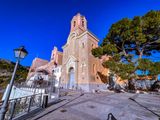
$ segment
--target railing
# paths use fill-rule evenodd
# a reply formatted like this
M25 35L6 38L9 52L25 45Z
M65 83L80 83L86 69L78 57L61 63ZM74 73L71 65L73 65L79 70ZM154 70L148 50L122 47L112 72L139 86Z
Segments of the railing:
M59 91L59 87L56 87L51 85L47 86L46 85L42 86L44 85L38 86L34 86L20 85L16 85L16 87L21 89L24 90L30 91L34 93L43 93L51 95L52 94L60 94L58 93Z
M54 86L50 84L51 85L39 85L29 86L24 83L25 84L18 84L14 85L18 88L26 89L25 88L29 90L30 91L35 92L33 91L37 92L35 91L39 91L43 90L43 92L47 93L51 93L55 92L56 87L54 87Z
M34 94L36 95L27 96L19 98L9 100L8 105L7 111L5 115L5 119L7 120L11 119L15 119L21 116L23 116L39 108L42 108L43 104L42 103L43 98L42 94Z

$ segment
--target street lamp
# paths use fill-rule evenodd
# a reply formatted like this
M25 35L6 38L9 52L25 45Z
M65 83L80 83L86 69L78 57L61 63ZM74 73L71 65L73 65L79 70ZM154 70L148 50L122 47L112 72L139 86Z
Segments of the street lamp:
M28 53L24 47L24 46L19 47L21 48L14 49L15 57L15 58L20 59L24 59L27 55Z
M6 90L6 95L2 106L0 112L0 120L4 120L5 116L5 114L7 111L8 102L9 100L12 89L12 88L14 81L16 71L19 63L21 59L25 58L25 57L28 53L25 49L23 45L22 47L15 49L14 50L16 60L17 58L16 64L14 68L14 69L11 80L10 79L10 84L9 84L7 92Z

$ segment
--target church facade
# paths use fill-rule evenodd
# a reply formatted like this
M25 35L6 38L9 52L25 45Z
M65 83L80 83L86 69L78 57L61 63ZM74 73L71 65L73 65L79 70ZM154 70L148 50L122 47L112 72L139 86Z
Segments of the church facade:
M108 74L109 72L110 71L102 67L102 60L95 58L92 54L91 50L94 48L98 47L98 38L88 30L87 25L87 21L85 17L78 13L79 14L75 15L71 21L71 29L66 44L61 48L63 48L63 52L59 52L57 48L54 48L51 55L51 60L47 62L42 62L42 64L35 61L33 61L33 62L28 75L28 80L32 76L30 71L35 71L33 72L31 73L33 74L39 69L43 69L47 70L50 75L55 71L53 71L57 66L61 66L61 76L60 83L63 88L70 89L80 89L86 91L90 91L98 89L102 89L105 86L97 72ZM36 64L40 65L35 67L32 66ZM32 69L34 69L34 70L30 70Z

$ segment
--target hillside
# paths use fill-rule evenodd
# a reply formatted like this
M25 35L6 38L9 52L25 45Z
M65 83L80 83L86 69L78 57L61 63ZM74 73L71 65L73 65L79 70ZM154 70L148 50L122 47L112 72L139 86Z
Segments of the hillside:
M9 82L11 78L13 70L14 70L15 63L7 60L1 59L0 60L0 90L6 89L5 88L6 86ZM21 65L19 65L16 73L15 82L16 83L24 82L26 79L28 73L29 67L25 67Z

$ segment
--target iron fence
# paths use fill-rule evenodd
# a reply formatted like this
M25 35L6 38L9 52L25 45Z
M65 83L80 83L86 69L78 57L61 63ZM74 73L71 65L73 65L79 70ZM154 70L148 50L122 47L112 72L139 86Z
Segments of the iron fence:
M39 109L37 108L42 108L43 104L42 102L43 98L42 94L34 94L36 95L27 96L19 98L9 100L6 114L5 115L5 120L9 120L18 118L19 117L27 114L33 111L34 110ZM3 103L2 101L1 104Z

